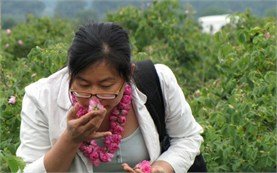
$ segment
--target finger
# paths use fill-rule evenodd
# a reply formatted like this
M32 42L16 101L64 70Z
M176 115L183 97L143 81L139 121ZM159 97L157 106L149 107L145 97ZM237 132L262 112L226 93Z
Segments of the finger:
M77 121L78 125L80 125L81 126L87 124L92 118L93 120L93 116L94 117L97 115L93 112L89 112L87 113L78 119L78 123Z
M85 122L86 120L83 121L84 124L83 125L84 131L86 131L90 129L93 129L95 131L99 128L104 119L106 114L105 113L107 112L103 111L96 111L91 114L93 115L90 115L90 120L87 122L85 123Z
M78 118L77 117L77 113L80 106L80 105L81 104L77 103L72 107L71 107L68 113L67 117L67 121L74 119Z
M90 112L89 112L85 114L78 119L78 125L81 125L79 126L87 124L91 119L93 119L94 116L95 118L98 114L98 111L92 111Z
M136 168L134 168L135 173L144 173L140 170L142 169Z
M123 163L122 166L124 171L127 172L135 173L135 172L127 163Z
M93 139L97 139L112 135L113 134L109 131L105 131L107 132L94 132L89 135L88 135L87 139L89 140Z

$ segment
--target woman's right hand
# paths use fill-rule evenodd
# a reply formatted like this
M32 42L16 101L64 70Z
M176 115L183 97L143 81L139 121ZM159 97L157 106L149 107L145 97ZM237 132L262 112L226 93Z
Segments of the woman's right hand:
M106 109L97 110L89 112L78 119L77 114L76 116L79 107L79 103L76 103L70 110L68 113L67 118L67 127L66 131L74 143L80 143L87 140L95 139L107 136L113 134L109 131L103 132L97 132L97 131L100 126L106 115Z

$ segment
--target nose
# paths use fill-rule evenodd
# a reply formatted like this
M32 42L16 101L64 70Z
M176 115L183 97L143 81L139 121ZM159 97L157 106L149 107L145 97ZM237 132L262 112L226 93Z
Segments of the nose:
M92 94L91 100L92 99L98 99L97 95L96 94Z

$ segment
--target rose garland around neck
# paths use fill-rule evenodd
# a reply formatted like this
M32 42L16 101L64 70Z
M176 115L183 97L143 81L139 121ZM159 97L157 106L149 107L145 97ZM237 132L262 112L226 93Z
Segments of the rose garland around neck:
M126 117L131 107L132 93L131 87L128 83L124 89L123 97L119 103L112 111L109 118L110 122L110 130L113 135L105 137L104 142L104 147L99 147L95 140L87 141L82 142L79 148L83 153L91 162L95 166L99 166L103 162L107 162L111 161L113 157L115 152L119 149L119 145L121 141L122 136L121 135L124 130L124 126L126 121ZM103 106L97 98L92 98L94 99L90 99L88 107L80 106L77 112L78 119L79 118L88 112L95 110L100 110L104 108ZM143 173L151 173L151 165L149 161L144 160L135 166L140 169ZM73 104L77 103L77 99L75 95L71 95L71 97Z
M99 166L103 162L107 162L111 161L113 157L115 152L119 149L119 145L121 141L122 136L121 135L124 130L124 126L126 121L126 117L131 107L132 94L131 87L128 83L124 89L123 97L119 103L112 111L109 118L110 124L109 130L113 134L104 138L104 146L100 147L95 140L87 141L82 142L79 148L83 153L91 162L95 166ZM87 113L87 112L99 109L103 109L103 106L97 98L94 98L89 100L89 107L80 106L77 113L77 116L80 117ZM75 95L71 95L73 103L74 104L78 101Z

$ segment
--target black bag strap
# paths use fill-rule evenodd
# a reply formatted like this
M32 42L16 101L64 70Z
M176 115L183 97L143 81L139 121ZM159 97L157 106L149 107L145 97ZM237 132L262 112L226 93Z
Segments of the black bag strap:
M163 152L168 149L169 145L170 145L169 138L166 131L165 120L165 113L164 102L160 83L159 78L154 65L152 61L150 60L144 60L146 61L135 62L136 66L133 77L137 87L142 92L147 96L147 100L146 104L145 104L156 126L157 130L159 134L159 138L161 145L161 151Z
M161 153L162 153L168 149L170 145L170 139L166 131L165 124L165 113L164 102L161 87L159 80L159 78L154 65L151 60L144 60L146 61L136 62L136 66L133 77L135 82L135 83L140 91L144 93L147 97L147 99L146 106L156 126L157 130L159 134L159 138L161 145ZM196 156L195 160L193 164L188 171L189 172L207 172L207 169L205 161L201 153L199 154L201 155Z

